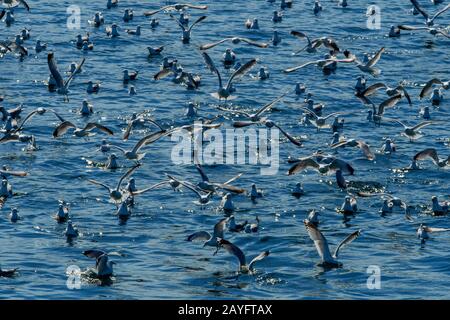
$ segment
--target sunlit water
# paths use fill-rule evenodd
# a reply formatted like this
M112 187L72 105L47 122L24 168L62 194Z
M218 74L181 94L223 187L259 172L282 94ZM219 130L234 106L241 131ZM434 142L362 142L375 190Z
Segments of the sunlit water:
M306 156L319 149L326 150L331 137L330 130L317 131L299 124L302 111L298 107L280 103L277 111L267 115L295 136L308 136L302 149L284 141L280 148L280 170L276 176L260 176L260 165L226 165L204 166L211 180L222 182L241 172L245 174L234 184L249 189L252 181L264 190L264 197L254 204L245 196L234 197L237 221L261 219L262 230L256 234L227 233L226 237L241 248L251 258L264 250L271 250L271 255L257 266L257 274L236 276L237 260L223 250L213 257L214 248L202 248L201 243L185 242L186 235L199 230L210 231L222 215L217 209L221 199L217 197L203 209L193 203L194 196L190 191L174 192L168 187L149 192L137 198L137 205L126 224L119 224L105 190L86 182L90 178L114 185L126 168L112 173L98 168L88 168L83 157L104 163L106 157L96 151L101 135L86 140L68 136L55 140L51 134L57 122L51 114L34 117L24 131L35 135L40 150L30 153L22 151L24 144L0 144L0 163L31 172L27 178L11 178L13 189L21 194L5 202L0 219L0 262L3 268L21 267L17 278L0 278L0 298L53 299L130 299L163 298L224 299L286 299L449 298L450 266L449 233L436 234L422 247L414 232L420 222L444 228L450 227L448 218L419 214L415 223L408 222L400 211L380 217L381 197L358 198L360 213L346 221L335 211L347 194L336 187L333 177L322 177L311 171L287 177L287 156ZM403 79L413 100L413 107L402 100L395 109L386 111L387 116L417 123L419 109L428 102L418 100L419 86L433 77L449 80L449 39L419 32L393 39L386 36L391 24L423 24L423 18L411 15L409 1L376 1L381 9L381 30L367 30L365 11L370 2L349 0L349 8L340 8L330 1L323 1L324 11L318 18L312 14L312 1L295 1L292 9L285 10L282 23L273 24L270 19L279 2L272 4L265 1L197 1L209 5L207 19L194 28L191 44L180 42L181 30L166 14L157 14L161 26L152 31L143 11L158 8L164 1L121 1L118 9L106 10L106 1L77 2L81 8L82 30L68 30L66 8L77 1L30 1L31 13L16 9L16 23L9 28L0 23L0 39L10 39L24 27L31 28L32 38L25 42L31 53L22 63L10 53L0 60L0 94L7 96L3 105L8 109L22 102L28 112L37 107L50 107L81 127L88 121L98 121L116 131L115 137L107 140L130 148L145 132L136 130L127 143L120 141L126 115L147 110L166 127L193 123L183 115L186 100L201 103L199 116L208 117L218 114L216 100L209 95L217 89L217 78L206 70L197 46L227 36L243 36L259 41L269 41L274 29L280 32L283 41L278 46L261 49L244 45L233 46L242 63L255 56L271 73L267 81L254 80L248 76L238 83L233 107L255 110L298 82L304 83L316 102L325 103L324 113L346 111L344 135L364 140L377 150L386 136L394 138L399 151L390 157L380 155L372 162L364 159L358 149L346 148L338 153L355 166L356 174L348 180L379 182L389 192L412 205L430 205L432 194L448 200L450 176L448 170L438 169L430 162L423 163L425 170L402 173L392 170L408 166L414 153L431 146L446 156L449 148L435 139L450 136L446 122L424 128L425 137L414 143L399 135L403 129L393 122L376 127L366 121L366 109L353 94L355 79L361 72L353 65L341 65L335 74L326 76L312 66L288 75L281 73L283 69L321 57L326 51L294 57L290 54L305 43L288 34L293 29L307 32L312 37L329 36L359 56L366 52L373 53L385 45L386 51L377 65L383 71L377 80L367 75L370 84L381 81L393 86ZM166 172L195 182L201 179L193 165L173 165L169 157L174 143L166 138L148 147L143 165L135 175L138 186L144 187L160 181ZM111 257L116 263L114 284L104 287L82 282L81 290L69 290L66 285L66 268L73 264L84 270L95 262L82 255L82 251L91 248L122 252L125 257ZM340 253L343 268L326 270L318 266L319 258L302 222L309 209L321 210L321 229L332 247L351 232L362 228L362 236ZM65 70L71 62L86 57L85 70L71 83L70 103L64 103L62 96L48 92L43 82L49 75L45 51L35 55L33 47L38 37L54 51L60 69ZM185 69L203 75L200 90L189 91L167 79L154 82L152 75L159 70L162 57L148 59L147 46L165 45L164 56L175 56ZM58 198L70 202L72 220L83 234L69 244L63 234L66 224L58 225L51 216L56 212ZM119 22L121 35L118 39L107 39L104 28L94 29L86 22L98 10L103 11L107 25ZM140 70L139 79L135 83L138 95L130 97L121 80L123 68ZM83 54L74 46L75 35L89 31L95 46L93 51ZM381 267L381 290L369 290L366 284L370 264ZM74 112L86 97L97 112L87 120ZM448 121L449 117L448 97L438 109L432 107L432 119ZM100 94L86 95L87 80L102 81ZM298 200L289 192L297 182L303 182L306 194ZM7 216L12 207L18 207L23 220L12 225ZM245 30L245 19L259 17L260 31ZM218 65L226 44L207 51ZM144 28L141 37L129 36L123 30L140 24ZM125 24L121 18L126 7L134 8L135 19ZM450 13L445 13L435 22L448 24ZM428 1L421 1L429 12L437 9ZM191 9L191 20L205 13ZM128 167L132 164L120 156L120 163ZM292 93L284 100L294 102L296 98ZM374 99L378 103L384 98L381 92ZM227 119L224 128L232 127Z

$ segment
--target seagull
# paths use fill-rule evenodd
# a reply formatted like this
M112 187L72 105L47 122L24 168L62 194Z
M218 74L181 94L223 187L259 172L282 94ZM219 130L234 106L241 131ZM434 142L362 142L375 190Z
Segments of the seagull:
M90 258L95 258L96 260L96 265L95 269L96 277L100 279L110 279L110 278L113 274L113 266L115 262L109 260L109 255L113 254L114 253L109 253L109 254L103 251L93 249L95 250L87 250L83 252L84 255Z
M110 9L118 6L118 4L119 0L107 0L107 9Z
M16 119L20 118L20 114L22 113L23 109L23 105L21 104L15 108L6 110L3 106L0 106L0 112L2 115L1 121L6 121L10 116L12 119ZM1 98L0 101L1 103Z
M185 26L176 18L171 14L170 13L170 17L174 20L175 20L182 30L182 38L181 38L183 43L189 43L191 38L191 31L194 26L198 23L206 19L206 16L202 16L200 17L194 22L192 24L189 28Z
M440 15L449 9L450 9L450 4L449 4L440 10L436 12L433 16L430 17L420 6L417 1L418 0L410 0L414 7L425 19L425 24L428 26L433 26L434 24L434 20Z
M331 145L330 144L330 148L335 149L341 147L347 147L345 146L353 147L357 147L361 149L368 160L374 160L375 158L375 154L371 151L369 147L365 142L361 140L350 139L348 140L344 139L340 141Z
M323 45L324 46L330 50L335 53L339 52L340 50L337 44L333 39L326 37L317 38L312 40L308 37L306 33L298 31L292 30L290 34L298 38L302 39L306 38L308 42L306 46L295 52L291 55L296 55L303 51L305 51L309 53L315 53L319 47Z
M361 230L356 231L352 233L343 240L336 248L332 256L326 239L316 226L305 219L304 223L310 237L314 242L318 253L321 258L321 265L325 267L341 267L342 263L338 262L337 260L340 249L349 244L361 235Z
M161 47L147 47L147 48L149 52L149 57L152 57L160 55L164 48L164 46L159 46Z
M116 202L121 202L124 197L124 193L121 189L121 185L123 181L133 174L135 170L141 166L142 165L138 164L130 168L126 173L122 175L117 184L115 188L116 189L113 189L106 185L102 183L92 179L88 179L89 182L100 186L108 190L109 196L110 198Z
M446 157L448 158L440 159L439 157L436 149L432 148L427 148L417 153L413 158L414 161L419 161L424 160L427 158L431 158L431 159L435 165L442 168L446 166L450 165L450 156Z
M419 98L422 99L430 93L432 89L433 85L439 85L446 90L450 88L450 81L441 81L441 80L437 78L433 78L427 82L421 91L419 95Z
M127 199L126 198L124 202L123 200L118 208L117 213L116 213L120 220L126 220L129 218L131 214L131 210L129 207Z
M30 11L30 8L26 1L22 0L0 0L0 2L1 4L9 9L15 8L16 7L20 5L24 6L27 11Z
M287 161L295 164L288 170L288 175L292 175L306 169L311 168L315 170L321 174L328 174L333 171L340 170L344 173L349 173L347 174L353 175L355 170L352 166L343 160L333 157L329 156L321 157L314 154L310 156L297 159L291 159Z
M9 214L10 221L14 223L17 222L17 221L22 219L20 215L19 216L17 208L12 208L11 211L10 216Z
M235 210L236 209L232 201L232 194L230 193L226 193L222 198L220 206L223 211L227 214L229 214Z
M276 30L274 30L273 35L271 39L272 44L275 46L277 46L280 42L281 44L281 39L282 39L278 31Z
M156 28L159 24L159 20L158 20L154 18L152 18L150 22L150 26L152 29ZM182 22L184 25L183 21L185 20L181 21L181 20L179 21ZM180 18L181 19L181 15ZM187 26L187 23L186 24Z
M259 228L260 220L258 216L255 217L256 222L255 223L247 224L244 231L247 233L255 233L259 231Z
M119 37L120 35L118 31L119 26L118 28L117 24L113 23L113 24L105 29L106 31L107 36L112 38Z
M432 208L433 214L438 216L441 215L446 215L448 212L449 214L449 207L448 202L443 202L439 203L438 198L435 196L433 196L432 199Z
M123 82L125 83L129 83L127 82L132 81L136 80L139 72L137 71L133 71L131 72L126 69L124 70L123 71Z
M290 142L299 147L302 146L302 142L296 139L278 125L276 123L269 119L265 118L262 118L258 121L234 121L233 123L233 127L238 128L246 127L247 126L256 124L260 124L264 125L268 128L272 128L274 127L278 129Z
M57 67L53 52L49 52L47 61L52 76L55 80L57 82L55 82L57 89L57 93L59 94L63 94L65 97L65 102L69 102L68 95L68 91L70 84L73 79L75 74L80 70L85 61L85 58L82 59L80 63L79 63L76 71L71 73L69 77L66 81L64 81Z
M178 3L176 4L164 6L159 9L151 11L148 11L144 12L144 16L149 16L153 15L162 11L175 11L173 10L179 11L188 8L190 9L207 10L208 6L204 5L203 5L182 4Z
M447 29L443 29L431 27L422 26L424 27L418 27L406 25L399 25L396 27L400 30L415 31L427 30L430 34L435 35L440 34L446 37L446 38L450 38L450 36L446 30Z
M357 212L357 205L356 200L354 197L346 196L342 205L339 211L340 212L344 214L344 215L353 214Z
M388 200L384 200L382 207L380 211L382 214L391 213L392 213L393 209L393 204Z
M66 228L64 234L67 238L68 239L72 239L78 236L79 234L79 233L78 229L74 227L71 221L68 221L67 227Z
M441 89L443 88L435 88L433 91L431 97L430 95L430 100L433 106L438 106L443 100L443 95Z
M209 232L205 231L202 231L196 232L188 236L186 240L188 241L203 240L205 241L202 247L209 246L218 248L218 243L219 239L223 239L224 237L224 232L226 225L228 222L230 218L224 218L217 222L214 227L213 233L212 236Z
M25 124L35 115L42 115L46 113L47 111L52 113L61 121L65 121L55 110L48 108L39 107L31 112L27 115L16 129L10 130L9 134L13 134L17 133L22 130Z
M96 12L94 15L93 20L88 20L88 23L92 25L97 28L104 24L104 18L102 12Z
M139 153L139 151L142 147L146 145L148 141L153 141L158 138L165 134L165 131L158 131L156 132L148 135L140 139L131 150L126 150L118 146L111 144L110 145L111 148L113 148L117 149L123 153L125 157L129 160L135 160L140 161L145 155L145 153Z
M54 215L54 219L59 223L61 223L66 222L69 218L69 207L67 203L63 201L60 201L57 213Z
M259 198L263 197L263 193L262 190L258 189L257 188L255 183L252 183L250 194L250 197L252 201L254 201L258 198Z
M389 138L387 138L384 143L380 150L381 153L390 155L391 154L394 152L396 152L396 146L393 141Z
M410 127L406 125L400 121L396 119L393 119L394 122L398 123L404 127L404 130L402 134L403 135L409 138L410 142L413 142L413 140L416 140L422 137L424 136L417 130L419 130L426 126L428 126L436 122L432 121L424 121L412 127Z
M141 126L145 124L145 122L149 122L154 125L158 127L160 131L164 131L164 129L155 121L149 118L144 118L144 113L140 113L140 114L133 113L132 117L131 118L128 122L127 127L124 133L123 138L124 141L128 140L129 137L132 131L135 127L139 125Z
M20 177L24 177L28 175L28 172L24 171L16 171L8 169L8 167L4 165L0 170L0 178L8 180L7 179L11 176Z
M247 19L247 21L245 23L246 28L249 29L253 30L257 30L259 29L259 25L258 20L257 18L252 19L254 20Z
M140 36L141 34L141 26L139 25L135 28L137 29L127 29L125 30L128 34L133 35Z
M229 41L234 44L238 44L242 42L247 43L247 44L261 48L267 48L269 45L266 43L261 43L251 40L247 38L237 37L228 37L221 40L215 42L202 45L198 48L201 50L207 50L225 42Z
M303 195L304 195L304 191L303 187L301 183L297 183L295 187L292 191L291 194L296 197L299 198Z
M328 72L333 70L337 67L335 65L338 63L351 63L355 61L355 58L343 59L337 59L337 58L333 56L327 55L325 59L322 59L308 62L294 67L288 68L283 70L284 73L290 73L298 70L307 66L315 64L316 65L325 72Z
M134 15L133 10L131 9L125 9L123 17L123 21L126 22L128 22L132 20Z
M317 15L323 10L322 6L319 1L320 0L315 0L313 9L313 13L316 15Z
M282 20L282 16L283 16L281 12L275 11L273 11L272 22L277 23L281 22Z
M198 187L186 181L182 181L177 179L172 176L167 174L168 177L172 183L183 186L194 192L198 197L198 203L202 205L209 203L213 194L214 194L214 191L210 191L206 192Z
M223 85L221 76L218 70L215 66L210 56L205 52L201 52L207 67L210 71L218 76L219 84L219 88L217 92L211 95L214 97L220 99L232 99L236 98L232 96L230 91L233 79L240 77L244 75L252 68L256 65L257 61L256 59L252 59L244 64L242 66L232 73L225 87Z
M47 49L47 43L42 43L40 39L37 39L36 46L35 44L35 49L36 53L38 53Z
M308 214L308 218L304 220L316 226L318 226L319 222L319 218L317 217L321 214L315 210L311 210Z
M2 269L0 266L0 277L13 277L16 273L18 269L19 271L19 268L9 269Z
M308 122L312 123L317 129L317 133L318 132L323 128L330 128L330 124L326 124L326 120L331 117L341 115L344 113L340 112L335 112L328 115L324 117L320 116L319 116L314 112L305 107L301 107L301 109L302 109L308 113L309 115L313 116L313 119Z
M238 272L243 273L248 273L252 274L254 271L253 265L257 262L262 260L267 257L270 253L269 251L265 251L261 253L257 256L251 260L251 262L247 265L245 256L241 249L235 245L228 241L224 239L219 239L218 243L220 247L224 248L227 252L233 255L238 259L239 263L239 267Z
M375 93L380 89L382 88L386 89L386 92L388 96L392 97L392 96L401 94L403 96L407 99L409 104L412 105L412 102L410 97L403 84L401 83L396 87L395 88L391 87L388 86L383 83L379 82L372 85L359 92L357 95L358 97L362 98L363 102L368 103L372 103L366 98L369 96Z
M240 224L235 223L235 219L234 215L231 215L229 218L229 226L228 230L231 232L239 232L244 231L245 227L248 225L248 221L247 220L244 222Z
M88 100L83 100L82 105L82 106L79 111L79 113L83 116L88 116L94 113L93 107L94 106L87 101Z
M362 71L371 74L372 76L376 76L380 74L380 70L375 68L374 67L380 59L382 54L385 52L385 48L383 47L377 51L377 53L366 62L365 63L358 60L359 59L354 60L356 63L358 68Z
M100 124L91 122L87 123L84 128L78 128L76 125L69 121L64 121L56 127L53 132L53 137L56 138L60 137L66 133L70 129L74 129L73 134L77 137L87 137L92 136L96 133L91 132L92 130L97 129L104 133L110 135L114 135L113 131L106 127Z
M418 238L423 242L424 244L425 240L429 239L429 233L435 232L439 232L450 231L450 229L446 228L439 228L429 227L421 223L416 233Z
M377 110L375 105L371 102L373 110L372 113L372 117L374 121L375 124L381 125L381 121L383 117L385 109L394 107L402 98L402 94L398 94L396 95L391 97L387 99L378 105L378 110Z

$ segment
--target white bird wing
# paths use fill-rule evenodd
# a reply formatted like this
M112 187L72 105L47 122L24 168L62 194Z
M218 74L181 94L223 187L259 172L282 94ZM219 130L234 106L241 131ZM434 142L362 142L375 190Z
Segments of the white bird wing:
M141 166L142 165L138 164L132 167L120 178L116 187L116 190L119 190L122 183L124 179L128 178L129 177L133 174L135 170Z
M288 91L286 92L280 96L276 98L270 102L259 109L255 114L256 118L257 117L269 109L276 103L286 96L290 91Z
M232 38L226 38L215 42L202 45L198 48L201 50L207 50L216 46Z
M339 250L345 246L349 244L361 235L361 230L359 230L354 232L348 236L337 246L333 255L334 258L338 258Z
M430 125L434 123L433 121L425 121L423 122L422 122L413 127L413 128L411 129L415 131L420 129L426 126Z
M194 26L205 19L206 19L207 16L202 16L200 17L193 23L192 24L189 28L188 31L191 31Z
M310 157L306 158L301 159L297 162L289 169L288 174L288 175L292 175L294 174L310 167L316 170L317 170L321 167L320 166L315 160Z
M442 81L436 78L432 78L434 79L429 80L425 85L421 91L419 95L420 100L421 99L425 96L429 94L434 84L438 84L442 85L443 84Z
M221 241L220 239L220 245L229 253L235 256L239 261L239 266L240 268L246 266L246 259L244 254L240 248L230 242L226 240L222 239Z
M63 135L71 128L76 128L76 127L72 122L68 121L64 121L54 129L53 134L54 139Z
M371 67L373 67L380 59L382 54L385 50L386 49L383 47L367 62L366 66Z
M443 8L435 14L433 16L431 19L431 21L433 21L440 15L449 9L450 9L450 2L448 5Z
M428 15L420 6L417 1L418 0L410 0L411 2L418 12L422 14L425 18L426 19L428 19L429 16Z
M211 238L211 234L209 232L205 231L198 231L200 232L196 232L188 236L186 240L189 241L202 240L206 241L210 239Z
M71 82L76 74L79 73L79 72L84 64L85 60L85 58L83 58L79 64L78 64L76 69L70 75L65 84L66 89L68 89L70 85Z
M94 258L96 259L101 256L106 254L106 252L101 250L91 249L93 250L87 250L83 252L84 255L90 258Z
M114 134L113 131L106 127L98 123L90 122L91 123L87 123L85 127L82 129L85 131L92 131L93 129L97 129L109 135L113 135Z
M369 96L373 94L381 88L386 88L386 86L384 83L378 82L380 83L376 83L368 87L362 92L361 91L361 95L365 96L365 97Z
M215 224L214 229L213 235L214 237L223 239L224 237L224 232L226 225L227 221L228 223L228 218L223 218L225 219L221 219L218 223Z
M257 60L255 59L251 59L235 71L234 72L230 77L227 83L226 88L227 90L231 90L230 89L233 79L234 79L237 77L241 77L244 75L257 64Z
M261 252L259 255L252 259L248 266L248 268L250 271L253 270L253 266L255 263L264 259L270 254L270 251L263 251L265 252Z
M58 88L63 88L64 86L64 81L57 67L56 60L55 62L54 53L49 51L47 60L50 72L53 77L54 78Z
M202 52L202 55L204 59L206 65L211 72L216 74L218 76L219 82L219 87L222 88L222 79L220 74L213 61L209 55L205 52Z
M332 261L333 259L330 252L327 240L314 224L313 224L307 220L303 220L308 233L311 239L314 243L318 253L324 263L325 262Z

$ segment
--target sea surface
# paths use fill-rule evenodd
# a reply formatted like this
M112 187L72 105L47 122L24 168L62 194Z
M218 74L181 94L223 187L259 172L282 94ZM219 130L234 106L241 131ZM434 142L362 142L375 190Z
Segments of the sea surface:
M422 245L415 233L420 222L433 227L450 228L449 217L434 217L428 214L432 195L438 196L441 201L449 200L450 171L436 167L431 161L421 162L423 170L405 171L415 153L428 147L436 148L441 157L449 155L449 146L436 139L449 138L450 92L444 92L444 100L439 108L431 107L431 119L443 121L422 129L425 136L412 144L401 134L402 126L386 120L379 128L366 120L367 108L354 95L355 79L363 73L353 64L340 65L334 74L324 75L315 65L284 75L283 69L322 58L327 51L324 47L314 54L303 52L296 57L290 54L307 43L290 35L291 29L305 32L312 38L328 36L336 40L341 49L348 49L361 59L364 53L373 54L382 47L387 48L377 65L382 72L376 79L366 73L368 84L383 82L394 87L402 80L414 102L410 107L404 99L395 108L386 110L386 116L414 124L420 122L419 110L430 102L418 98L422 84L434 77L448 80L450 72L449 39L424 32L403 32L400 38L386 37L391 25L402 24L423 26L423 17L410 14L410 1L350 1L347 8L339 8L334 1L322 1L324 11L315 17L312 10L313 1L294 1L293 8L284 10L282 23L272 23L271 18L280 2L231 0L211 1L198 0L194 4L208 4L208 11L188 10L191 22L204 13L208 17L193 28L191 44L182 44L180 27L165 13L155 15L161 24L152 31L143 11L160 8L166 1L120 1L118 8L106 9L106 1L29 1L30 13L21 8L15 10L16 21L10 28L0 22L0 40L11 39L24 27L31 28L31 39L25 42L30 55L21 61L11 53L0 59L0 95L6 95L2 105L8 109L23 103L25 115L38 107L51 108L80 127L95 120L116 132L113 138L98 134L86 140L69 135L54 140L52 133L59 121L51 114L37 115L25 126L24 133L35 135L39 151L24 151L25 143L0 144L0 164L30 172L25 178L11 177L10 182L17 195L7 201L0 213L0 264L3 269L20 267L17 277L0 279L0 299L450 299L450 233L431 233L431 239ZM235 84L237 99L227 102L229 108L254 111L287 90L292 90L297 82L305 84L315 102L325 104L324 113L345 112L344 136L364 140L377 151L388 136L397 143L397 152L389 156L378 154L374 162L367 160L357 148L342 148L337 155L354 165L355 174L345 178L363 184L380 185L382 190L417 208L410 223L398 207L392 214L381 215L382 196L358 198L359 213L347 218L336 212L347 193L336 186L333 175L323 177L311 169L289 177L287 158L307 156L319 149L328 152L332 134L330 129L320 130L301 124L303 96L289 95L267 116L294 136L306 139L300 148L283 139L280 148L280 168L276 175L260 175L261 165L208 165L203 168L212 181L223 182L239 173L244 174L233 184L248 190L253 182L265 192L255 205L244 195L234 197L237 221L261 219L260 232L251 234L226 232L226 238L241 248L249 260L264 250L270 250L270 255L256 266L256 273L236 275L238 260L223 249L214 257L214 248L185 240L189 234L202 230L212 232L213 225L223 217L219 195L203 208L195 203L195 194L184 188L181 193L165 187L138 196L131 218L125 223L119 223L115 205L109 202L106 190L87 181L94 179L113 186L132 163L117 151L122 168L112 171L87 165L86 159L104 164L106 156L96 150L103 139L129 149L145 134L157 129L135 130L127 143L120 139L131 113L146 111L164 127L193 124L184 114L187 101L199 103L198 117L208 118L220 114L225 115L223 128L231 128L231 115L217 109L219 102L209 94L217 90L217 77L205 68L198 46L229 36L247 37L256 41L269 42L275 29L281 34L282 43L265 49L246 45L222 44L208 51L225 79L230 74L219 62L225 49L231 46L242 64L252 58L260 59L257 67ZM175 143L167 138L145 147L146 156L134 176L140 189L165 179L165 172L195 183L201 179L194 165L175 165L170 158ZM95 261L83 256L82 251L93 248L121 252L123 257L113 256L115 275L112 284L102 286L82 280L80 290L67 287L67 267L74 265L84 270L95 265ZM342 268L326 269L318 265L320 259L303 223L310 209L320 210L320 228L333 249L350 232L362 229L361 236L339 253ZM35 54L34 45L38 37L54 52L60 71L66 71L70 63L86 58L82 73L76 76L70 88L69 102L64 102L63 96L48 91L45 84L49 74L46 51ZM163 56L176 57L186 71L201 74L201 87L194 91L166 79L155 81L152 75L159 70ZM69 243L64 235L66 224L58 224L53 218L61 198L70 203L71 219L82 234ZM381 8L381 30L367 29L366 8L373 3ZM81 30L69 30L66 25L69 5L78 5L81 10ZM122 83L122 70L139 70L135 96L128 96L128 87ZM75 47L76 34L89 32L95 50L84 53ZM378 266L381 272L381 289L368 289L368 266ZM76 113L85 98L94 105L95 115L85 119ZM97 10L105 15L105 25L97 29L89 26L88 21ZM119 23L120 38L109 39L104 26ZM101 82L100 93L90 95L85 92L88 80ZM266 66L271 76L264 82L253 78L259 67ZM165 45L162 56L149 59L147 47ZM260 30L247 30L243 24L249 18L259 18ZM303 183L306 194L298 199L290 194L297 182ZM14 224L8 220L11 207L17 207L23 219ZM131 22L122 22L124 8L133 8L135 16ZM437 18L436 23L446 26L450 25L450 10ZM127 35L125 29L142 25L141 37ZM438 10L430 1L421 0L428 13ZM372 100L379 104L386 96L381 90Z

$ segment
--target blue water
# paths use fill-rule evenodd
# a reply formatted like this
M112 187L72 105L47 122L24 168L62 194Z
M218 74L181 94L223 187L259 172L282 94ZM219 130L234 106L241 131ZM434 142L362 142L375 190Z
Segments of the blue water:
M419 223L445 228L450 228L449 217L433 217L422 212L414 216L415 223L408 222L399 210L384 217L379 214L382 202L381 197L358 198L360 212L347 222L334 210L341 205L346 193L335 186L332 176L324 177L311 170L287 177L287 156L306 156L319 149L329 151L326 145L331 139L332 132L299 125L302 110L295 106L279 103L280 111L267 114L294 136L308 136L301 149L285 141L280 148L280 172L275 176L262 176L258 165L226 165L206 166L205 170L213 181L223 181L239 173L245 173L234 185L249 189L252 181L264 190L264 197L254 204L244 195L232 198L238 208L237 219L253 221L257 214L261 219L261 231L256 234L226 233L226 237L241 248L250 258L267 249L272 254L257 266L257 274L236 276L237 260L223 250L213 257L214 248L202 248L201 243L187 243L184 237L198 230L210 230L223 215L217 209L221 199L217 196L203 209L193 203L194 197L190 191L174 192L168 187L149 192L137 198L137 205L126 224L120 224L104 190L87 182L91 178L113 185L127 168L114 172L88 167L82 157L104 163L107 157L96 151L102 134L86 140L68 136L54 140L51 134L57 123L53 115L35 116L25 128L25 133L35 135L39 151L23 152L24 144L0 144L0 164L31 172L28 177L9 180L18 194L6 202L0 217L0 263L3 268L20 267L19 275L13 278L0 278L0 298L9 299L225 299L448 299L450 278L450 237L448 233L435 233L423 247L414 233ZM106 10L106 1L29 1L31 13L20 8L15 11L16 22L10 27L0 24L0 39L11 39L24 27L31 28L31 39L25 42L31 54L22 62L10 53L0 60L0 95L5 95L4 107L11 108L23 102L26 113L38 107L50 107L79 126L89 121L99 121L117 132L109 141L130 148L145 132L136 130L127 143L120 141L126 118L133 112L149 111L165 127L193 123L183 115L185 102L200 102L199 117L218 115L217 101L209 94L217 89L217 78L205 69L197 46L228 36L243 36L259 41L269 41L274 29L280 32L283 41L277 46L264 49L243 45L233 46L240 62L255 57L271 72L267 81L254 80L247 75L236 85L238 98L232 101L232 107L255 110L298 82L304 82L316 103L325 103L324 113L346 112L344 136L363 140L378 150L387 136L395 140L399 151L389 157L378 154L374 162L364 159L358 149L346 148L338 153L357 170L349 180L378 182L390 193L415 206L429 206L433 195L448 201L450 175L448 170L438 168L428 161L423 163L424 170L403 173L396 170L407 166L416 152L431 146L443 156L449 153L448 147L435 139L450 136L446 122L425 127L425 137L413 143L401 136L402 127L389 122L378 128L366 121L366 109L353 94L354 78L362 73L353 65L341 65L335 74L326 76L312 66L287 75L281 72L285 68L320 58L326 51L292 57L291 53L305 43L289 35L290 30L306 31L311 37L330 36L360 57L366 52L372 54L384 45L386 51L377 65L383 72L376 80L367 74L369 84L381 81L393 86L403 79L413 100L411 107L403 99L394 110L388 109L385 115L412 123L419 123L419 108L429 103L418 99L420 85L434 77L449 79L449 40L423 32L407 33L396 39L386 37L391 24L423 25L423 18L409 14L410 1L349 1L349 7L344 9L327 0L322 2L324 10L318 18L312 14L312 1L295 1L292 9L285 10L282 23L273 24L270 19L279 2L272 4L265 1L195 1L199 4L208 4L207 19L194 28L191 44L182 44L180 28L165 14L157 14L161 26L152 31L143 12L164 5L164 1L121 1L118 8ZM167 138L147 147L143 165L134 175L140 188L161 181L167 172L194 182L200 179L194 165L173 165L169 157L174 143ZM125 257L110 257L116 262L114 283L107 287L83 282L80 290L69 290L66 285L66 268L72 264L84 269L94 266L94 261L82 255L82 251L91 248L122 252ZM351 232L362 228L362 235L339 254L343 268L325 270L317 265L320 259L303 225L303 220L311 208L321 211L321 229L332 247ZM65 70L71 62L86 58L84 69L71 84L70 103L64 103L61 95L48 92L44 83L49 73L45 51L35 55L33 47L38 37L54 51L60 70ZM165 45L164 56L175 56L185 69L203 75L199 90L189 91L167 79L154 81L152 75L158 71L162 58L147 59L147 46ZM63 235L65 224L58 225L52 217L57 209L59 198L71 203L72 220L82 234L70 244ZM116 21L122 28L120 38L108 39L103 28L95 29L86 23L96 11L103 11L107 26ZM82 30L67 30L66 25L66 7L76 3L81 7ZM381 30L366 29L366 7L376 3L381 9ZM134 83L138 94L130 97L121 79L124 68L140 70L139 79ZM76 49L74 42L76 34L90 32L95 49L85 54ZM381 267L381 290L369 290L366 284L370 264ZM431 108L432 119L448 121L450 101L446 97L439 108ZM97 112L89 118L83 118L75 112L86 97ZM85 89L87 80L102 81L99 94L87 95ZM303 182L306 194L298 200L289 193L297 182ZM259 17L260 31L245 30L245 19ZM8 218L11 207L17 207L23 219L14 225ZM143 29L141 37L129 36L123 30L141 24ZM123 9L134 8L135 19L127 24L122 21ZM207 51L218 64L226 44ZM450 15L449 11L436 19L437 24L449 25ZM432 13L436 8L428 1L422 0L424 8ZM191 21L205 12L190 10ZM132 164L120 155L119 162L128 167ZM300 101L292 93L284 101ZM373 99L379 102L384 98L381 92ZM223 128L231 128L231 122L227 119Z

